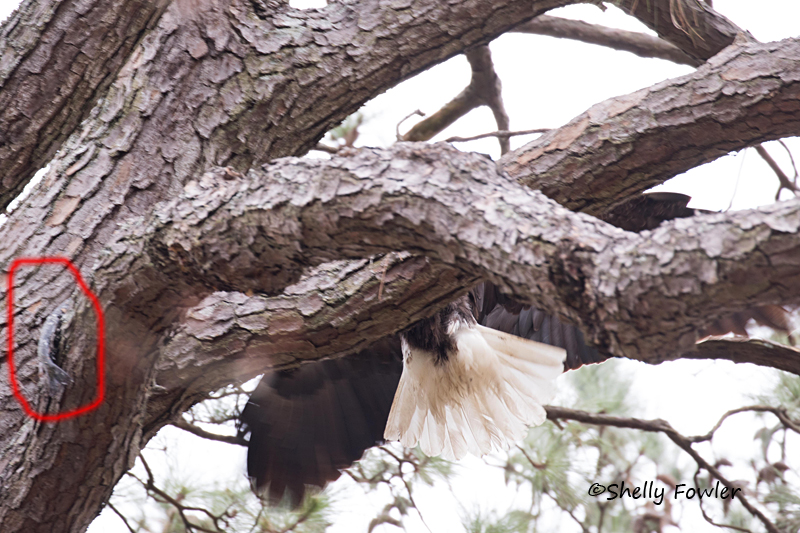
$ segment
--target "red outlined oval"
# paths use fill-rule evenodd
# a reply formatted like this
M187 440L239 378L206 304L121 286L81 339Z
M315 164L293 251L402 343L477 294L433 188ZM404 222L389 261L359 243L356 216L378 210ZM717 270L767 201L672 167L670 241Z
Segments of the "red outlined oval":
M100 406L104 399L105 394L104 333L104 317L99 300L96 296L88 287L75 265L68 258L52 256L54 257L24 258L18 258L13 261L9 270L7 281L8 343L8 362L11 386L14 394L28 416L44 422L55 422L79 416L95 409ZM91 403L73 410L55 414L42 414L35 411L24 397L16 378L16 373L13 356L13 328L14 324L13 301L13 279L15 271L18 267L25 265L39 265L41 264L63 264L73 275L78 285L91 302L94 308L97 319L97 333L96 362L97 388L95 398Z

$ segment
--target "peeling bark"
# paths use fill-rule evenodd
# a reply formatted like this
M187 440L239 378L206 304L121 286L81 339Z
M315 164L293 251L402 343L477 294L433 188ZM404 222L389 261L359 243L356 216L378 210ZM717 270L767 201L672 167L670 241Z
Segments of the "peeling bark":
M0 165L0 211L4 209L20 192L36 171L45 166L64 141L87 115L97 99L108 86L145 29L158 19L166 2L131 0L95 0L88 2L68 1L64 2L27 0L0 26Z
M399 144L390 150L361 150L328 161L284 159L244 178L227 182L206 177L204 188L189 183L186 196L157 212L153 223L123 239L143 242L139 246L121 245L121 250L135 250L126 270L141 279L157 279L155 271L138 277L139 265L160 265L164 284L143 292L158 294L181 277L210 285L215 282L231 290L274 293L299 277L305 265L342 258L356 258L403 249L432 258L473 279L489 277L517 297L583 325L602 349L613 355L658 362L693 348L698 328L727 312L765 303L790 303L782 295L796 295L800 284L800 241L795 234L800 226L800 199L762 209L681 219L639 234L622 231L589 216L565 209L537 192L509 180L484 156L462 153L446 145ZM136 299L118 304L128 309L141 306ZM137 294L127 286L122 291L129 299Z

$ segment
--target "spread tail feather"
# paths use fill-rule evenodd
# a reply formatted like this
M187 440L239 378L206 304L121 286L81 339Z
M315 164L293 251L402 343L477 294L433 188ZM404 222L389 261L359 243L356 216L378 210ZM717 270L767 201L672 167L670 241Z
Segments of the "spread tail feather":
M507 449L511 444L524 438L528 426L542 424L547 416L543 407L555 394L554 379L563 372L565 350L476 325L462 325L453 331L457 350L445 361L435 363L432 354L413 349L403 342L404 367L384 433L386 440L398 440L406 447L420 446L426 455L442 455L444 459L458 460L468 453L479 456L490 452L493 447Z

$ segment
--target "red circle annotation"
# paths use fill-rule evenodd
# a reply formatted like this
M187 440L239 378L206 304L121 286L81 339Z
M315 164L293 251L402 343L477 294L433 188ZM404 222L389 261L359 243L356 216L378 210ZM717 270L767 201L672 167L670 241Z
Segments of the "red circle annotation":
M86 284L77 268L68 258L53 256L52 257L20 258L13 260L8 273L7 284L8 303L7 307L8 337L8 361L10 380L12 391L27 415L37 420L47 422L55 422L79 416L98 408L104 400L105 392L104 335L104 317L99 300ZM94 402L72 410L54 414L43 414L34 410L23 395L17 381L13 355L14 340L13 285L14 273L17 268L24 265L39 265L42 264L63 264L73 275L78 285L91 302L94 308L97 319L96 373L97 377L97 389Z

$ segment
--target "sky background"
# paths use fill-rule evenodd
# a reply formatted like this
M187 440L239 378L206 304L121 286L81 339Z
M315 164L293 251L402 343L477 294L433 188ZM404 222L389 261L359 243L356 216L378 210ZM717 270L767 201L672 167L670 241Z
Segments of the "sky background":
M503 84L503 96L513 130L558 127L600 101L634 91L693 71L689 67L567 40L532 35L507 34L490 44L495 66ZM736 365L726 362L680 361L654 366L624 360L620 370L635 377L631 394L640 400L640 417L666 419L682 434L705 434L726 410L749 403L748 396L768 388L776 373L750 365ZM675 178L657 188L692 195L691 207L714 210L745 209L773 203L778 184L776 176L752 149L726 156ZM460 55L412 79L374 99L361 110L366 119L357 146L388 146L394 142L396 124L416 109L432 114L469 84L470 72L466 59ZM462 462L461 473L452 485L453 493L445 486L419 490L415 498L432 532L460 531L459 509L478 505L503 511L513 504L522 505L529 496L505 487L501 472L472 457ZM243 480L245 449L206 441L168 426L152 442L146 455L159 476L178 471L183 479L203 486ZM800 3L796 0L714 0L715 9L764 42L798 35ZM385 502L379 498L365 496L345 476L333 487L339 513L331 532L363 531ZM741 415L721 428L713 449L699 447L708 457L752 458L758 445L752 438L753 417ZM554 10L550 14L618 28L651 33L642 24L611 6L604 12L595 6L585 5ZM434 140L484 133L497 130L489 108L480 108L457 122ZM90 528L90 533L127 531L116 515L105 510ZM693 532L720 531L703 522L696 504L689 503L680 509ZM460 149L500 156L496 139L457 144ZM791 167L785 151L775 143L766 144L769 151L788 173ZM17 2L0 0L0 20L16 7ZM410 531L428 531L413 514L408 521ZM788 143L796 158L800 158L800 140L789 138ZM512 150L536 137L512 137ZM325 2L292 2L296 7L317 7ZM405 122L400 131L407 131L418 117ZM575 525L564 521L562 531L572 531ZM169 448L167 457L157 449Z

